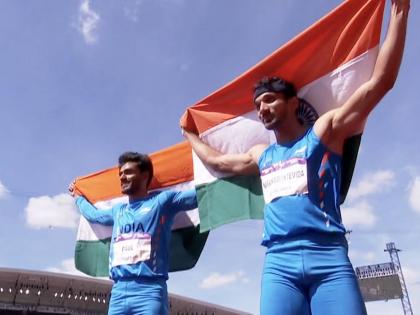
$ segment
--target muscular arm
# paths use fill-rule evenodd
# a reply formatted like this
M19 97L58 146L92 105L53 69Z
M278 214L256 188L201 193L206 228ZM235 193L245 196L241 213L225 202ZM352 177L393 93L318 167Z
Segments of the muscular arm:
M392 0L390 20L386 38L380 50L374 69L372 76L369 80L356 90L354 94L339 108L326 113L317 121L314 127L315 133L332 149L341 153L343 140L361 131L369 114L383 97L393 86L396 80L400 66L404 49L405 40L408 15L410 4L410 0Z
M189 141L195 152L202 161L213 169L217 171L242 175L249 175L253 174L255 175L259 174L258 164L258 160L264 150L268 146L265 144L257 145L250 149L247 153L239 154L224 154L212 148L201 140L198 136L185 130L184 132L185 136Z
M114 224L113 215L113 209L100 210L95 207L88 201L83 197L79 196L76 200L76 204L78 207L81 213L85 218L87 220L92 223L96 223L110 226Z

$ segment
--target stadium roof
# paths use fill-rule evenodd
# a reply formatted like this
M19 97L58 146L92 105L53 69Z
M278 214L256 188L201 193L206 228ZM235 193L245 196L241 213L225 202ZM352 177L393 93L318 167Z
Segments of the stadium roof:
M112 285L112 281L80 276L40 271L33 271L14 269L0 268L0 310L11 310L33 311L41 313L62 314L80 314L87 315L106 314ZM172 294L169 294L169 299L171 314L176 315L187 315L191 314L198 315L204 314L209 315L249 315L249 313L239 311L192 299Z

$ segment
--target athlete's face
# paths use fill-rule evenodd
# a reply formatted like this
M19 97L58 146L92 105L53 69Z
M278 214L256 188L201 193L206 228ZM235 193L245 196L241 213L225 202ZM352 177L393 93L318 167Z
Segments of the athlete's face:
M275 129L280 126L283 121L287 118L287 114L289 110L289 101L282 93L266 92L258 96L255 100L255 104L259 119L264 125L266 129L271 130Z
M123 194L130 195L134 194L139 191L142 187L144 181L147 181L148 176L148 172L141 172L135 162L127 162L120 167L119 172L120 181L121 187L121 191Z

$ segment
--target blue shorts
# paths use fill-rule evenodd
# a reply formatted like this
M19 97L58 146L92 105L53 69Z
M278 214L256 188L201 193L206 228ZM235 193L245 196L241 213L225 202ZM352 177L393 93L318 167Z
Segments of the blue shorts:
M161 279L145 280L133 279L131 280L120 280L115 283L112 288L108 314L113 315L168 315L168 298L166 280Z
M367 315L355 273L347 255L348 251L347 242L344 236L311 235L304 239L292 238L272 244L267 249L263 271L260 312L261 315L300 315L304 314L321 315Z

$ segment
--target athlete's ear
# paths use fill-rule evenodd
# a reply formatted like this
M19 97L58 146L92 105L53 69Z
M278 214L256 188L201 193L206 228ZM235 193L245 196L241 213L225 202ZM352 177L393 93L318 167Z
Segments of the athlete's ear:
M289 97L288 101L290 105L295 110L297 110L299 105L299 100L297 96L294 96L290 98Z
M301 125L304 125L304 121L301 116L299 112L300 107L299 109L300 103L299 98L296 96L295 96L291 98L290 97L289 102L290 106L294 109L295 115L298 121Z
M141 171L140 173L140 177L142 181L144 181L148 182L149 178L149 173L150 175L149 171Z

